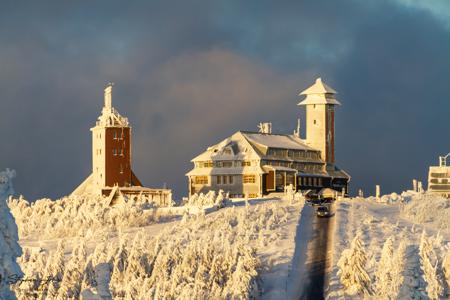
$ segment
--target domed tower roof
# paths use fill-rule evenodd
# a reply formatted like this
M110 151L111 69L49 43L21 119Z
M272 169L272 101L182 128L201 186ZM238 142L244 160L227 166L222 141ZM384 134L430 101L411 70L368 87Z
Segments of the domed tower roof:
M316 79L314 84L303 91L298 96L306 96L304 100L297 105L325 104L340 105L342 104L334 96L338 93L334 89L325 84L320 77Z

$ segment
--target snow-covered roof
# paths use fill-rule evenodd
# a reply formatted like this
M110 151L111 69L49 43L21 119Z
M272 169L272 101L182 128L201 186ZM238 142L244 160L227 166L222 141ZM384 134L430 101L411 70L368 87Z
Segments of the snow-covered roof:
M332 169L327 169L326 171L330 177L337 178L339 178L350 179L351 177L348 173L343 170L340 169L335 166L332 166Z
M268 148L273 148L293 150L319 151L309 146L301 139L294 135L284 134L270 134L253 132L239 131L233 135L210 147L205 151L191 160L193 162L202 161L233 160L247 160L264 158ZM230 149L231 151L226 152L225 149ZM303 160L312 161L309 159L305 159Z
M314 84L300 93L299 96L306 96L306 98L297 105L327 104L341 105L339 101L335 97L336 91L324 83L320 77L316 79Z
M262 167L265 172L266 170L266 172L275 170L276 171L296 172L297 174L298 170L292 168L281 166L264 165L263 167Z
M317 151L317 150L309 146L302 140L294 135L272 134L259 133L251 132L241 132L247 139L251 143L256 143L263 146L271 148L276 148L296 150L302 150Z
M265 173L263 169L261 167L257 166L252 166L250 167L241 167L219 168L195 168L190 171L185 175L188 176L198 176L219 175L238 175L250 173L255 174L263 174Z
M243 137L242 133L238 131L238 132L216 144L207 148L207 150L202 153L191 160L193 162L197 161L218 160L236 160L255 159L259 158L258 154L255 151L251 144ZM231 151L224 151L229 149Z

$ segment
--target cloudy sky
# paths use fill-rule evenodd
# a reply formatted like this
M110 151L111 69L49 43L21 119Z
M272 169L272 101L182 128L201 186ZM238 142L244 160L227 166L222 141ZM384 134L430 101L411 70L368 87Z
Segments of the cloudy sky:
M339 107L336 118L336 153L338 165L352 175L351 189L363 188L366 194L374 194L374 184L381 184L383 192L401 191L410 186L412 177L426 181L428 165L437 163L439 155L450 152L450 1L428 0L250 1L9 1L0 0L0 125L1 143L0 168L15 168L18 175L15 181L16 192L30 199L45 197L55 198L70 193L91 171L91 128L100 112L103 100L103 88L107 82L115 82L113 105L130 120L133 127L133 155L135 172L145 185L157 187L166 183L178 197L185 195L187 188L185 174L191 167L190 160L209 146L239 130L255 130L259 121L273 121L274 132L292 132L296 125L296 119L305 115L296 105L300 99L297 94L312 83L318 76L338 91L343 106Z

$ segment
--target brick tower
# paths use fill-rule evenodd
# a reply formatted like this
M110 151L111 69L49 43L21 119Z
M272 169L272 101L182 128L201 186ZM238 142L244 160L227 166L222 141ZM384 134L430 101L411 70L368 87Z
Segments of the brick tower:
M92 166L93 182L95 186L99 188L117 186L121 187L132 186L131 155L131 129L127 118L121 116L112 106L112 84L109 84L104 91L104 105L95 127L91 128L92 134Z

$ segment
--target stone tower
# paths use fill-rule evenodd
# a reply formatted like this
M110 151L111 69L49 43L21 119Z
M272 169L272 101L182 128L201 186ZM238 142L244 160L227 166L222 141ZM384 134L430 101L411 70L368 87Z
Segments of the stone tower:
M299 94L307 97L297 105L306 106L306 143L312 147L321 151L322 157L327 164L335 164L334 143L335 143L334 116L334 109L335 105L342 105L335 99L336 91L322 82L321 78L317 78L314 84Z
M105 187L110 187L115 186L124 187L131 186L133 177L131 169L131 129L127 118L121 116L112 106L112 84L109 84L104 91L104 105L95 127L91 128L92 134L92 165L93 185L97 188L101 189Z

